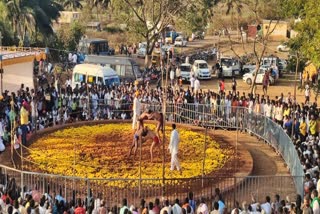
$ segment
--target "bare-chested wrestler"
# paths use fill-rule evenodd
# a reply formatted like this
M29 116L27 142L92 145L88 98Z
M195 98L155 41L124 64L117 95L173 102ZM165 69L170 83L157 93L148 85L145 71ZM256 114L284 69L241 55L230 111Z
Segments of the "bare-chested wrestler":
M145 112L141 114L138 121L139 121L139 129L143 127L143 120L147 120L145 119L151 120L155 120L157 121L157 125L156 130L158 138L160 137L160 130L163 134L163 113L155 112L153 112L149 110L148 112Z
M142 143L150 139L152 139L152 143L150 148L151 162L153 161L153 148L158 145L160 144L160 140L156 133L153 131L148 129L148 127L147 126L142 129L138 130L134 135L133 141L130 149L129 156L130 157L133 149L133 153L135 157L136 153L136 152L138 145L138 143Z

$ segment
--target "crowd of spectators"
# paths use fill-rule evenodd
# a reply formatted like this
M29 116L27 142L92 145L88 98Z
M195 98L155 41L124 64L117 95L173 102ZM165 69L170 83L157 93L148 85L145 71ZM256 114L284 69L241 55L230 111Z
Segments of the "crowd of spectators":
M157 198L148 202L141 198L140 204L133 204L124 197L121 205L107 204L103 197L93 197L92 193L82 198L74 198L67 200L59 193L54 192L42 194L35 189L26 191L22 194L21 189L12 178L7 185L0 185L0 213L5 214L88 214L210 214L223 214L228 213L237 214L252 214L263 213L267 214L280 213L286 214L293 213L320 213L319 205L320 203L317 190L313 190L310 199L308 195L303 198L298 194L292 203L288 196L284 199L280 198L280 195L276 194L272 200L270 196L266 196L264 200L256 201L253 195L251 201L236 202L228 207L219 188L215 189L214 194L210 197L203 197L195 198L192 192L188 193L186 198L182 199L169 200L164 198L161 199Z

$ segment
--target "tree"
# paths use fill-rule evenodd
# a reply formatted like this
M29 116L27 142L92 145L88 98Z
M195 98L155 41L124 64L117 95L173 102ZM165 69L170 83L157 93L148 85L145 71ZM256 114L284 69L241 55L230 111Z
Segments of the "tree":
M57 31L56 38L57 40L55 46L59 49L70 51L76 51L77 46L80 40L84 34L85 32L85 28L81 23L75 22L74 22L67 28L61 28Z
M147 51L145 64L147 65L149 57L153 50L156 42L164 31L168 25L173 23L174 16L178 14L182 10L188 6L188 1L172 0L114 0L112 3L115 9L115 13L118 14L118 19L120 23L128 23L128 30L133 33L139 38L143 39L147 42L146 49Z
M225 0L223 2L227 8L225 13L233 15L233 13L237 13L237 20L242 16L241 11L245 8L247 12L250 16L241 18L252 20L253 16L255 24L261 24L262 20L266 20L265 22L266 26L270 26L266 29L262 29L265 31L262 35L256 36L253 40L253 47L251 51L253 53L256 66L254 78L252 82L251 89L251 94L253 94L255 87L257 75L260 68L261 63L262 59L265 55L266 51L268 47L269 38L278 25L280 20L285 17L285 13L283 12L284 6L284 2L281 0ZM234 42L232 39L230 34L228 34L229 41L230 45L230 49L239 57L233 46ZM244 40L241 32L241 38L243 50L247 53L247 48L244 44ZM222 20L221 22L225 30L227 26L224 25ZM240 27L238 20L237 23L238 31Z
M189 2L188 6L179 12L179 13L175 18L174 22L176 27L177 28L181 31L185 32L189 35L194 32L201 31L205 31L206 26L208 25L208 21L210 20L213 15L213 10L212 10L215 4L215 2L210 0L195 0L190 2Z
M52 25L52 21L58 18L59 12L62 8L61 5L52 0L2 0L1 3L5 8L5 12L3 16L7 21L8 19L15 37L18 37L21 45L28 45L28 42L32 36L37 37L38 32L44 35L53 34Z
M81 4L81 0L64 0L63 2L63 6L65 9L69 9L69 8L73 10L82 9L83 7L82 2Z
M293 25L294 30L298 32L297 37L291 40L291 47L298 51L305 57L312 61L317 67L320 67L320 31L319 27L320 19L320 11L319 2L316 0L306 0L301 4L297 4L297 7L291 8L291 12L297 16L301 18L301 21L297 22ZM296 9L303 7L299 13L295 13ZM288 2L292 4L296 2L292 0Z

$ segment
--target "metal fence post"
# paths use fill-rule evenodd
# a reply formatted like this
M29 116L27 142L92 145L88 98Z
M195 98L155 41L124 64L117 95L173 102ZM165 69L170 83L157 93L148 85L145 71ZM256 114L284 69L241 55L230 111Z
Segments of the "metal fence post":
M87 179L87 197L90 198L91 197L90 190L90 179Z
M20 179L21 191L22 196L21 194L22 198L24 195L24 180L23 182L24 176L24 172L22 171L20 171L21 179L20 177L21 181Z

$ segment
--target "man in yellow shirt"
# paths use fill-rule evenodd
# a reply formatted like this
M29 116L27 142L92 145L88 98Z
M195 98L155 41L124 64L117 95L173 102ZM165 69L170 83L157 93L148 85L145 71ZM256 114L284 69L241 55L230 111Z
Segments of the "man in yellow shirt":
M306 140L307 129L307 125L305 121L305 118L303 117L299 127L300 137L300 141L303 142Z
M27 126L29 122L29 113L27 109L28 107L28 105L26 101L24 101L20 110L20 125L22 126L20 126L22 133L21 140L22 138L22 144L25 145L26 145L27 137Z
M317 134L317 123L314 118L314 115L311 115L311 120L309 122L309 132L312 136L316 136Z

